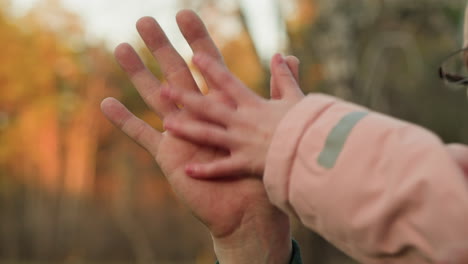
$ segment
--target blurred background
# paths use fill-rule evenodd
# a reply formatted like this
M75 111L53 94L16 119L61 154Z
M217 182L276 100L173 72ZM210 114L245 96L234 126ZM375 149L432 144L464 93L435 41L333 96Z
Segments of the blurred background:
M104 97L113 96L122 100L133 112L156 127L161 128L161 122L147 108L113 59L112 50L119 42L129 42L135 46L155 74L162 77L158 66L137 36L134 24L139 17L147 15L156 17L182 55L189 61L191 53L177 29L174 16L180 8L194 8L206 22L230 69L250 87L268 98L269 75L268 62L275 51L295 55L301 59L301 86L306 93L321 92L332 94L431 129L448 142L468 142L468 104L465 90L454 91L445 89L437 74L437 68L446 55L461 47L464 0L414 0L217 0L101 0L97 1L71 0L0 0L0 263L211 263L215 260L209 234L176 199L152 157L107 122L99 111L99 103ZM353 263L315 234L295 223L294 236L300 242L305 263Z

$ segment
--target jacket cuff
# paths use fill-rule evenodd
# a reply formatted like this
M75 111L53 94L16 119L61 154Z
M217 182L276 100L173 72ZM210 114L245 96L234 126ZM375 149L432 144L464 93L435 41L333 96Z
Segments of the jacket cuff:
M319 94L313 94L306 97L294 106L284 117L279 124L273 136L267 155L264 176L264 183L269 198L272 203L283 211L289 214L296 215L293 209L289 203L289 191L290 173L299 143L300 143L304 132L308 126L320 117L320 115L338 101L335 97Z

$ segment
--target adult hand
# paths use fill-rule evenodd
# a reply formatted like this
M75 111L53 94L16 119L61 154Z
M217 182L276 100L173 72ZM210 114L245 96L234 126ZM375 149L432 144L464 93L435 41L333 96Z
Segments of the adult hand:
M110 121L152 154L163 171L174 190L191 211L207 226L212 235L216 254L221 263L287 263L291 253L291 243L288 217L268 202L262 182L251 177L244 177L222 181L204 181L191 178L184 173L184 164L196 162L207 162L223 157L224 153L214 148L194 145L176 138L166 132L162 133L157 131L127 110L120 102L112 98L105 98L102 103L102 110ZM185 62L169 42L166 36L156 21L148 16L137 21L137 28L142 38L160 65L169 86L180 87L194 91L199 90ZM114 50L117 60L128 75L147 105L157 113L162 119L169 114L183 110L159 96L163 84L146 68L132 47L127 44L121 44ZM194 12L185 10L178 13L177 22L182 33L194 51L208 54L222 64L222 58L202 22ZM208 96L213 96L229 104L229 97L211 91Z

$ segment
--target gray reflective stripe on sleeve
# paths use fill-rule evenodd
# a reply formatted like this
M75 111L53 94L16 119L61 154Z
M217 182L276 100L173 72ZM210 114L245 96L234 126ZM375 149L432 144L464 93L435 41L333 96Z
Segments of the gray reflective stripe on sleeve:
M335 164L338 157L342 151L345 143L348 137L352 130L358 122L368 114L368 112L351 112L342 118L337 124L331 131L326 140L325 145L319 156L317 160L320 165L328 169L333 168Z

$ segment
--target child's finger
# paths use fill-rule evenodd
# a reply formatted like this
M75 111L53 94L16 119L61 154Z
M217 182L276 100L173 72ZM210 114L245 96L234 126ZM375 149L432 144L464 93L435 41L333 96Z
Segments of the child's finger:
M299 69L300 61L297 57L290 55L285 57L286 62L295 79L298 84L299 82Z
M253 103L258 102L259 97L253 92L249 89L239 80L223 65L218 62L214 59L207 55L198 53L194 55L193 60L195 64L199 69L202 75L214 85L216 89L222 90L227 94L238 104L249 104Z
M289 67L286 61L280 54L276 54L273 58L272 67L272 75L274 75L275 80L277 89L279 90L279 94L281 94L282 99L289 99L298 100L303 97L303 93L300 89L295 77Z
M176 136L198 144L205 145L209 145L223 148L228 149L232 147L234 140L224 128L208 123L190 118L188 119L178 119L176 114L168 117L164 121L164 128Z
M175 89L170 89L167 87L162 90L162 95L168 98L177 104L183 105L185 109L192 113L196 116L201 118L218 124L225 125L230 119L231 113L231 109L224 105L223 103L217 102L212 98L197 93L185 92Z
M229 157L220 159L209 163L199 164L190 164L186 166L185 170L186 174L194 178L205 179L209 179L229 177L231 176L234 177L238 176L239 174L243 172L243 167L246 164L241 159L230 156Z
M299 66L300 62L298 58L294 56L287 56L285 59L288 67L292 73L297 83L299 83ZM274 74L271 75L270 84L270 93L271 99L277 99L277 100L282 98L281 90L278 86L277 81ZM273 72L273 68L275 67L274 62L275 64L274 56L271 61L270 66L271 72Z
M274 74L271 74L270 81L270 95L271 99L277 99L277 100L281 99L282 96L280 91ZM270 62L270 72L273 73L274 63L273 56Z

